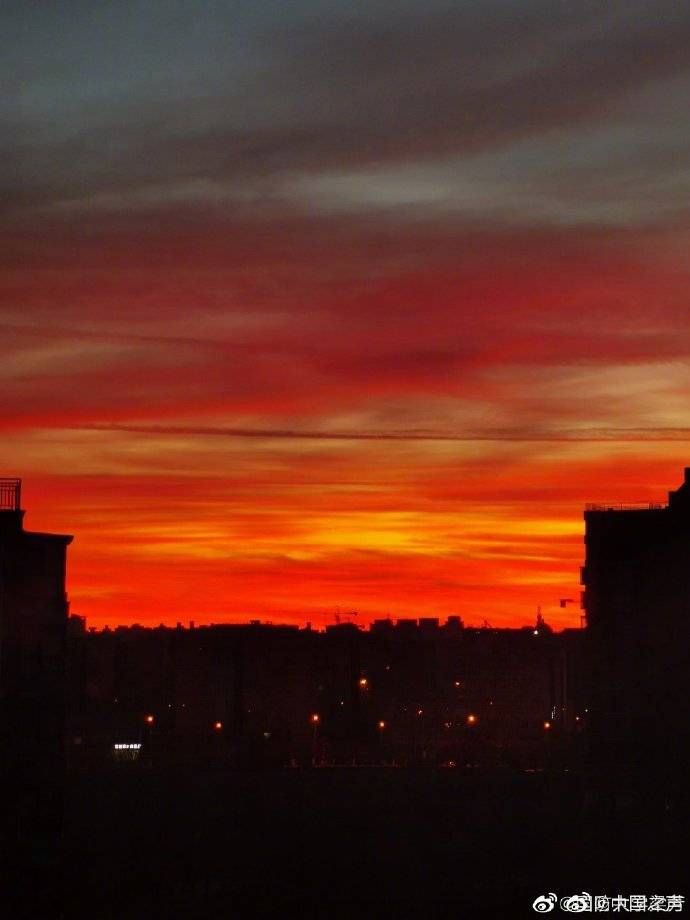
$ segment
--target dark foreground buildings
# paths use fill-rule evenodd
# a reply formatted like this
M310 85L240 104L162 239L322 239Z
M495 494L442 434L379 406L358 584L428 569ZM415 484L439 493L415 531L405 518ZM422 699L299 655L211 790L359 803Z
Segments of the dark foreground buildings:
M0 840L3 913L13 917L62 917L61 848L64 837L64 805L65 797L64 740L66 692L68 604L65 588L66 555L72 536L31 532L24 529L20 479L0 479Z
M582 714L574 703L581 651L580 630L555 634L544 624L518 629L465 629L456 617L441 625L436 619L378 621L366 632L349 623L328 627L325 632L263 624L206 626L199 628L121 628L73 637L68 753L72 765L138 760L150 763L197 761L267 766L385 763L399 765L425 763L473 769L493 765L539 766L582 727Z
M591 704L589 738L595 764L613 769L642 770L652 786L672 800L682 794L687 782L690 741L690 531L690 468L686 468L684 484L669 494L668 504L590 505L585 512L586 559L582 574L591 666Z
M17 481L0 483L0 562L5 823L17 827L2 872L15 862L18 896L3 902L12 917L64 915L78 917L271 915L310 906L302 916L378 915L429 916L530 916L535 895L553 891L677 893L686 873L680 862L687 737L688 474L666 506L588 508L586 514L585 629L553 633L541 619L528 629L466 629L458 619L378 621L366 632L344 623L323 632L264 624L88 631L80 617L67 618L63 565L69 537L24 532ZM58 814L65 665L68 706L64 734L66 819L50 860L38 819ZM16 841L34 838L29 872ZM290 769L356 765L358 770ZM419 769L379 769L380 765L414 766ZM636 786L625 778L635 764Z
M10 759L24 770L35 761L38 754L45 765L52 758L61 761L65 697L65 662L68 604L65 588L66 552L72 536L30 532L23 529L24 512L20 506L20 480L0 480L0 691L2 703L2 735L3 747Z

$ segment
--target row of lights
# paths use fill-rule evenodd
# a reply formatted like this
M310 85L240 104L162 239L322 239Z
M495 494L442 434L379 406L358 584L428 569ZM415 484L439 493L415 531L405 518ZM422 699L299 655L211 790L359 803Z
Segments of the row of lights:
M478 722L478 717L472 713L467 716L467 723L472 726ZM320 714L315 713L310 716L311 721L315 726L320 723L321 719ZM377 724L379 729L385 729L387 724L384 720L379 720ZM420 717L423 713L423 710L419 709L417 713ZM446 727L450 727L450 723L445 723Z
M358 680L359 687L363 690L367 690L369 687L369 679L363 676ZM147 714L144 718L145 722L150 725L154 724L155 718L153 714ZM461 681L457 680L453 684L457 688L461 688ZM318 722L320 717L315 714L312 718L312 722ZM222 723L217 723L213 726L218 729L222 728ZM475 721L475 717L473 716L467 718L471 722ZM423 710L419 709L417 714L422 716ZM344 705L344 701L341 701L341 705ZM170 708L173 704L168 704Z
M319 724L321 720L321 716L317 713L313 713L310 718L311 723L315 726ZM155 716L152 714L148 714L143 718L147 725L152 725L155 723ZM476 723L478 720L477 716L470 713L467 717L467 723L471 725ZM223 723L219 720L213 723L214 729L220 731L223 727ZM379 729L383 729L387 726L385 720L379 720L378 725ZM418 708L417 715L423 716L423 710ZM544 722L544 728L551 728L550 723Z
M315 728L320 723L321 717L318 713L314 713L310 716L310 720ZM466 721L468 725L475 725L479 721L476 715L471 713L467 716ZM148 714L144 717L144 721L149 725L155 724L155 718L153 714ZM217 731L223 730L223 724L219 719L213 723L213 728ZM547 720L543 722L543 728L547 731L552 729L553 725L551 721ZM385 720L379 720L378 724L378 728L382 730L386 728L386 724ZM423 716L423 709L417 709L417 716ZM450 723L444 723L445 727L450 727ZM580 721L580 717L576 715L576 721Z
M114 749L119 750L130 749L137 750L141 748L141 744L115 744ZM321 722L321 716L317 713L312 713L310 720L315 729L317 725ZM474 714L468 714L466 721L468 725L475 725L478 721L478 717ZM223 728L223 724L219 719L213 723L213 729L220 732ZM151 714L145 715L145 722L150 725L154 724L156 718ZM386 730L387 724L384 719L378 721L377 726L379 730ZM552 729L553 725L550 721L544 721L543 726L544 730L548 731ZM417 714L422 716L423 710L419 709ZM270 737L270 733L264 732L264 737ZM444 723L446 728L450 727L451 723Z
M361 677L358 682L361 689L365 690L369 688L369 680L365 677ZM147 714L143 719L147 724L152 725L155 721L155 717L151 714ZM470 714L467 718L468 724L474 724L477 720L476 715ZM318 722L320 718L317 714L312 715L312 722ZM461 681L457 680L453 684L457 689L462 686ZM544 728L549 729L552 727L550 722L544 722ZM222 729L222 723L216 722L214 726L217 729ZM416 711L418 716L424 715L421 708ZM580 716L575 716L575 722L581 721ZM344 701L341 701L340 706L344 705ZM493 699L489 704L493 706Z

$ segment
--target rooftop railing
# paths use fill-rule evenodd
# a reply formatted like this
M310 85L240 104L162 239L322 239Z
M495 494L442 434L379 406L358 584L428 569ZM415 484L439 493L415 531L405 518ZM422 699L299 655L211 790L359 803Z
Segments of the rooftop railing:
M21 504L21 479L0 479L0 510L4 510L19 511Z
M605 504L589 503L585 505L585 511L593 511L597 512L604 511L622 512L629 511L652 511L663 510L668 506L663 503L645 502L631 502L629 503Z
M0 511L20 511L22 500L22 483L21 479L0 479Z

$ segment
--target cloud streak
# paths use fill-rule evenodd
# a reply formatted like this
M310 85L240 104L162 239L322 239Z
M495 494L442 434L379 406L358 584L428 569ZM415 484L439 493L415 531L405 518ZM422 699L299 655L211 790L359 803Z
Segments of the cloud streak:
M257 429L181 426L112 424L102 425L91 424L74 426L74 430L130 433L139 434L274 440L381 441L459 442L485 441L546 442L641 442L681 442L690 441L690 428L680 429L612 429L568 431L547 433L527 432L470 432L463 434L448 434L428 432L371 431L359 432L331 432L302 430Z

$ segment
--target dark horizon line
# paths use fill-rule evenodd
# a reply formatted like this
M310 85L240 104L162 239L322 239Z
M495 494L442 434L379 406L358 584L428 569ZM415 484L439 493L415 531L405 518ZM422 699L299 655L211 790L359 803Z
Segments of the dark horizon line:
M173 625L164 623L149 625L138 622L86 627L87 631L100 632L135 628L145 630L155 630L164 629L188 631L214 627L248 627L252 626L276 628L290 628L302 632L325 633L327 627L342 626L353 626L362 633L372 632L371 628L375 622L390 622L392 628L396 628L400 623L407 624L413 623L417 629L421 628L421 621L437 620L435 628L442 629L448 626L451 615L446 615L444 623L441 617L422 617L376 618L361 625L348 619L341 622L330 622L320 626L312 626L312 621L307 620L304 625L291 622L276 622L267 620L251 619L246 621L198 622L190 619L186 625L180 621ZM488 631L505 631L518 632L535 630L535 623L529 623L519 626L495 626L489 623L473 624L465 623L460 615L461 630ZM544 622L548 634L559 634L570 629L581 630L582 626L566 626L558 628ZM83 620L86 626L87 617L76 614L70 614L70 618ZM347 612L340 615L347 618Z

